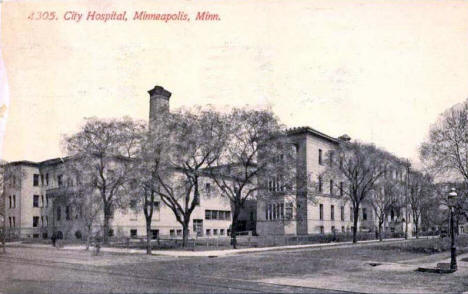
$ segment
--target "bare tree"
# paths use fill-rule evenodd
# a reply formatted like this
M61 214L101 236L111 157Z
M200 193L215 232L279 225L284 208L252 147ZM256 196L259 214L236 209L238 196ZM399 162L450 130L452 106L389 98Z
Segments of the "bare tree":
M464 102L453 106L441 114L437 122L431 127L428 140L421 145L420 150L420 156L423 162L434 177L438 177L443 176L453 181L461 180L468 185L468 100L465 100ZM462 195L464 202L468 199ZM465 208L462 213L466 213Z
M86 250L88 250L90 246L90 240L93 233L93 228L97 225L101 225L100 220L102 216L103 208L103 202L100 193L96 188L93 180L94 174L93 170L88 169L89 167L85 157L76 156L78 157L66 159L64 165L64 176L67 180L67 184L62 197L57 197L58 202L53 204L62 204L70 206L74 208L78 217L83 224L86 230Z
M236 249L237 243L236 235L238 226L238 217L247 199L257 197L261 197L275 193L280 194L290 193L295 185L294 181L296 174L292 150L292 145L288 142L283 129L278 120L271 112L259 110L235 109L225 118L227 135L224 139L223 149L214 166L209 169L210 177L220 189L222 195L229 199L232 208L231 241L232 246Z
M375 215L377 217L379 240L382 241L383 239L383 225L390 209L397 203L401 190L401 185L391 177L382 177L375 185L373 189L370 194L369 201L373 208Z
M183 247L187 244L189 232L189 225L192 213L196 207L200 202L200 194L199 190L200 178L206 176L204 170L207 167L212 165L217 159L223 144L224 128L220 114L210 109L201 110L200 108L189 111L184 110L177 113L172 113L166 117L167 124L166 125L169 133L168 140L170 148L167 148L163 158L165 167L161 167L157 175L160 186L157 191L163 203L169 207L174 214L177 221L182 225L183 231Z
M390 164L388 152L377 149L374 145L355 142L342 141L334 152L335 156L333 156L331 163L324 174L330 177L339 177L343 179L347 182L347 188L342 189L344 196L351 202L353 210L353 243L357 243L357 236L359 213L359 209L361 205L375 189L376 182L384 175L387 168Z
M70 156L78 158L81 167L88 175L82 179L88 182L82 183L99 192L102 203L103 215L104 219L103 224L103 240L107 244L109 232L109 224L115 208L124 208L128 203L127 194L125 190L125 186L129 180L129 171L133 162L141 138L139 130L144 129L144 124L140 122L136 122L128 118L121 119L101 120L94 118L86 120L84 125L79 132L71 136L65 138L64 145L67 152Z
M142 210L145 217L147 241L147 254L151 254L152 249L151 244L151 226L153 215L156 209L155 202L158 196L160 189L159 179L162 178L162 174L170 174L162 169L168 169L168 167L165 155L170 149L170 141L169 143L170 134L168 126L168 116L164 116L164 119L158 119L149 129L145 131L133 166L132 175L133 175L129 191L132 196L131 203L131 208L138 211Z
M419 238L419 232L421 217L423 210L427 209L431 206L431 202L433 199L432 194L434 190L431 177L416 171L412 171L408 176L409 184L409 189L408 200L415 229L416 238Z

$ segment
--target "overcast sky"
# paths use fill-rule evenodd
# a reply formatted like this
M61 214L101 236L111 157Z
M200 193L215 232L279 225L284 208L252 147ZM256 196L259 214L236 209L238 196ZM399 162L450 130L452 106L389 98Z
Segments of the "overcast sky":
M0 62L1 104L9 105L2 120L6 121L1 157L8 160L29 160L38 161L62 155L60 144L61 135L76 132L84 117L117 117L128 115L134 118L147 119L149 104L147 90L158 84L172 92L171 108L195 105L241 106L248 104L264 107L270 106L287 126L309 126L332 136L349 135L354 139L373 143L401 157L418 161L418 146L426 137L430 126L445 109L468 98L468 1L211 1L40 1L3 3L1 9L1 45L4 68ZM63 21L65 11L77 11L86 15L89 10L101 12L127 11L128 22ZM187 11L192 21L165 23L153 21L139 22L132 21L134 11L165 12ZM59 21L32 21L27 19L32 11L56 11ZM194 21L197 10L220 14L221 21L203 23Z

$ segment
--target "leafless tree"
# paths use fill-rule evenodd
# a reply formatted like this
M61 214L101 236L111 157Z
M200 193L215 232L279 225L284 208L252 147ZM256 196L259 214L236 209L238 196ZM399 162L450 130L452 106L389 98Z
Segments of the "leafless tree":
M170 148L167 148L163 158L163 162L165 166L160 168L157 176L159 185L157 192L161 198L162 202L170 208L174 214L177 221L182 225L183 231L183 247L187 244L189 232L189 224L192 212L200 202L200 178L206 176L204 170L206 167L210 166L217 160L224 142L222 138L225 133L221 115L217 112L207 108L203 110L196 108L189 111L185 110L173 113L166 117L166 124L169 134L168 141Z
M383 177L388 167L391 163L388 153L375 147L374 145L357 142L342 141L334 152L334 156L330 159L331 163L324 174L329 177L339 177L345 180L347 187L343 189L344 196L351 202L353 210L353 243L357 243L357 236L359 213L359 209L364 200L368 198L375 189L375 185L379 179Z
M435 198L432 197L434 189L432 179L429 175L425 175L419 172L415 171L411 171L408 177L408 183L409 189L408 198L408 202L411 212L415 229L416 238L419 238L419 232L421 217L423 210L428 209L433 203L430 202Z
M93 181L94 171L89 169L89 165L86 161L85 157L76 156L76 157L66 159L64 163L64 176L67 182L61 197L59 195L54 201L54 205L58 205L62 204L74 208L78 217L83 224L86 230L86 250L88 250L90 246L90 242L93 232L93 228L98 225L101 225L101 220L103 212L103 202L100 193L96 188Z
M443 177L452 181L462 180L466 184L468 184L468 99L462 103L453 106L441 114L437 122L431 126L428 140L421 145L420 150L420 156L423 162L431 173L433 177ZM467 201L467 198L462 195L463 201ZM466 213L465 208L462 213Z
M236 249L237 243L236 235L238 226L238 217L247 199L252 199L274 194L287 193L292 194L291 190L296 187L295 178L295 158L293 158L292 146L287 140L283 128L276 117L270 111L241 109L234 109L225 117L226 133L225 140L221 154L216 161L216 166L209 168L209 175L219 188L222 195L229 199L232 208L231 241L232 246Z
M374 185L374 189L370 193L369 201L373 208L375 215L377 219L378 227L379 240L382 241L383 239L383 225L390 209L395 206L398 201L398 197L401 191L401 186L399 182L390 177L383 177Z
M140 130L144 128L144 123L134 121L128 118L104 120L102 119L91 118L86 120L79 132L73 135L66 137L64 141L64 146L69 156L78 158L80 165L88 175L82 179L88 182L82 183L99 192L100 198L102 202L103 216L103 240L107 244L109 232L109 223L115 209L128 205L127 193L125 193L125 186L129 181L129 175L128 171L130 170L141 139Z
M155 204L161 187L159 181L163 174L170 174L163 169L169 168L167 160L165 156L169 151L171 146L169 141L170 135L168 124L169 117L166 115L153 123L149 129L145 130L141 144L140 144L132 171L132 179L129 188L129 192L132 196L131 203L131 208L137 211L143 211L145 217L147 241L147 254L151 254L152 250L151 243L151 226L153 215L156 209Z

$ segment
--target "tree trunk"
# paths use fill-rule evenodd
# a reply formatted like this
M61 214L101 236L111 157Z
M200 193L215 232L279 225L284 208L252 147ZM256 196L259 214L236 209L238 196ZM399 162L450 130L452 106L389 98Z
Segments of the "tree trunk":
M146 252L149 256L150 255L152 254L151 237L151 217L149 220L146 216L146 226L147 244L147 248Z
M233 217L231 227L231 244L233 248L233 249L237 249L237 235L238 219L239 209L235 206L234 205Z
M184 221L183 226L183 240L182 247L186 247L188 243L189 231L189 221Z
M383 241L382 230L383 220L380 220L379 218L379 227L378 225L379 233L379 241L381 242Z
M405 207L405 217L406 215L405 220L405 234L404 236L406 241L408 238L408 218L407 207Z
M359 213L359 206L355 206L353 210L354 217L353 222L353 243L357 243L357 229Z
M104 220L103 231L103 242L104 244L108 244L108 235L109 229L110 215L109 215L107 210L105 210Z

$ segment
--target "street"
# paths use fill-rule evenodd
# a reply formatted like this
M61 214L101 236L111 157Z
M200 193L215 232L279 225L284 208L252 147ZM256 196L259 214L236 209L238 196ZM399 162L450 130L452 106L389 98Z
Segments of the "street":
M0 293L141 293L182 292L279 292L283 293L298 292L306 293L375 292L463 292L468 290L468 262L459 259L459 271L450 275L442 275L414 272L414 267L419 264L436 262L447 257L447 253L429 255L388 249L384 246L363 246L365 247L322 249L318 250L306 249L287 251L263 252L216 258L202 257L188 257L150 256L139 254L118 254L104 253L94 257L91 252L49 248L8 247L7 255L0 255ZM370 263L379 263L372 267Z

